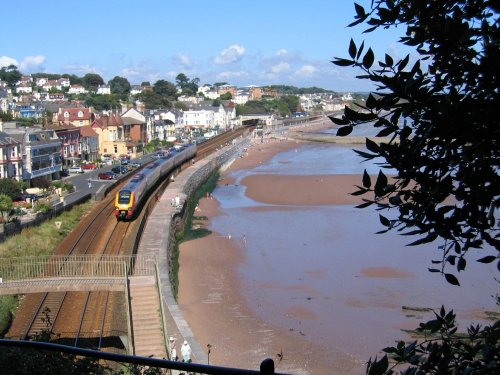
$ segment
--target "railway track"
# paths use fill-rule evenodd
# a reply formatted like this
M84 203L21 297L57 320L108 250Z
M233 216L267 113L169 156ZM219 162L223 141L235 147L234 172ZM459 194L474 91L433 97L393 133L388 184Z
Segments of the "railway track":
M25 297L7 337L19 339L28 339L46 331L51 332L51 340L69 345L88 348L118 351L125 349L119 338L120 334L126 334L126 322L122 319L116 319L117 311L123 311L125 303L123 292L52 292L48 293L29 294ZM96 203L91 211L83 218L79 224L62 242L55 251L55 255L81 255L85 254L102 255L131 255L142 217L146 213L152 199L168 185L169 177L150 197L141 210L139 217L132 222L116 221L114 214L114 195L123 184L118 185L105 199ZM220 147L241 136L246 129L225 132L220 137L215 137L198 146L197 159L199 160L214 152ZM181 167L180 170L189 167L189 163Z

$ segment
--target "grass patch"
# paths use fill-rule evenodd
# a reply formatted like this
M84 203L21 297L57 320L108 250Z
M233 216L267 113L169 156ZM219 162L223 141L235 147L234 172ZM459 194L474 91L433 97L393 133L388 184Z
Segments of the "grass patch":
M432 308L420 307L414 307L406 306L402 306L402 309L405 310L419 312L432 312L433 310Z
M90 201L74 207L71 211L63 212L58 216L44 222L39 226L23 229L20 234L9 237L0 244L0 257L13 257L42 256L52 254L61 241L66 237L81 219L89 210L94 202ZM61 224L60 230L56 228L55 222L60 220Z
M0 296L0 337L4 337L11 325L13 319L14 313L18 306L19 300L17 296L11 296L5 295L7 296Z
M89 200L88 202L73 207L71 211L63 212L58 216L44 222L38 226L23 229L21 233L7 238L4 242L0 243L0 257L29 257L46 256L52 254L60 243L71 231L86 213L88 213L94 202ZM3 336L10 327L14 315L19 303L19 296L0 296L0 336ZM61 226L58 230L55 224L56 221L61 221Z
M500 319L500 314L499 312L489 311L485 311L484 313L486 317L488 320L497 321Z
M195 216L194 214L196 206L201 198L206 196L208 193L212 193L215 188L220 177L219 171L209 177L195 192L187 201L187 214L186 223L183 230L176 234L176 243L173 250L172 259L172 292L175 299L177 300L178 292L178 273L180 265L179 264L179 245L183 242L207 236L212 233L211 231L198 225L200 221L206 221L209 219L205 216Z

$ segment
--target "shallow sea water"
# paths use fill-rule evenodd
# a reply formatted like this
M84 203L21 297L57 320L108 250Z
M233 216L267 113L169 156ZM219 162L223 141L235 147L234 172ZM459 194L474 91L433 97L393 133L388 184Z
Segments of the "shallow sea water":
M235 185L220 186L213 192L221 204L223 214L212 221L211 229L223 234L229 234L238 240L247 257L239 270L243 283L243 291L251 308L262 319L286 330L297 332L306 339L366 360L397 340L409 338L401 329L414 329L421 322L431 318L433 314L404 310L403 306L439 309L443 303L447 309L454 309L463 328L473 322L484 323L478 318L480 310L498 311L491 295L498 293L498 285L492 278L497 275L494 266L483 266L469 260L466 272L459 275L461 287L451 286L439 274L427 272L432 259L439 258L437 243L416 247L404 246L415 239L394 234L375 235L382 227L378 219L378 213L370 209L359 210L347 205L313 207L268 205L253 201L245 196L245 188L238 182L249 174L338 174L361 173L366 168L369 173L378 174L378 166L361 162L349 147L329 145L307 145L278 154L270 161L251 170L239 171L231 175L236 181ZM380 268L385 270L383 278L375 272Z

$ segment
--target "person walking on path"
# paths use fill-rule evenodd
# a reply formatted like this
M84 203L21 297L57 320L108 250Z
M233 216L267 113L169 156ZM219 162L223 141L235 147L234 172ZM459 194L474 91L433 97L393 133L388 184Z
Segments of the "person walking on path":
M187 341L184 341L184 342L181 348L181 353L183 360L183 362L190 363L191 361L191 349Z
M175 361L179 360L178 359L176 349L176 341L174 337L170 336L169 341L170 348L171 352L170 360Z
M90 177L88 180L88 186L90 190L92 187L92 183Z

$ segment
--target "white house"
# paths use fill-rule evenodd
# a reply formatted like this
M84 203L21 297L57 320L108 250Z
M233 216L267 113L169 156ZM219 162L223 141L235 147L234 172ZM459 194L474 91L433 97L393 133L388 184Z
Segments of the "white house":
M75 84L76 85L71 85L71 86L68 91L69 94L82 94L87 93L87 91L83 86Z
M110 86L105 85L103 86L99 85L99 86L96 93L98 94L105 95L110 95L111 93Z

